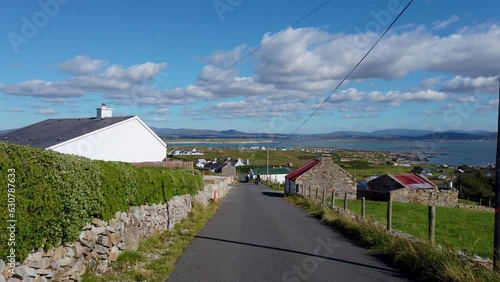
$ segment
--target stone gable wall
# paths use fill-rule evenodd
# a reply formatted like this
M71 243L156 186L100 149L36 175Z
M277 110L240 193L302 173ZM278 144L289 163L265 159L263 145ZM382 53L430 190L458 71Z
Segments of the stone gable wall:
M348 195L348 199L356 199L356 182L353 176L352 176L334 162L330 155L324 153L321 157L321 161L315 166L306 172L298 178L297 177L296 183L305 189L311 188L311 191L316 191L316 189L324 189L329 196L333 188L337 194L344 195L347 191Z
M368 182L368 190L372 191L381 192L387 192L405 187L388 175L383 175L379 177Z
M121 251L126 249L136 251L140 240L148 237L159 231L172 230L175 224L187 217L191 210L193 200L206 206L216 193L218 198L224 197L230 188L231 179L228 177L206 176L203 178L213 180L214 184L207 185L195 195L174 196L165 204L145 205L131 208L126 212L117 212L114 218L108 221L103 221L95 218L81 230L78 241L61 245L46 251L35 251L29 254L22 264L16 261L13 276L8 270L13 268L0 259L0 282L37 281L79 281L88 268L94 268L101 272L105 272L110 262L115 262Z

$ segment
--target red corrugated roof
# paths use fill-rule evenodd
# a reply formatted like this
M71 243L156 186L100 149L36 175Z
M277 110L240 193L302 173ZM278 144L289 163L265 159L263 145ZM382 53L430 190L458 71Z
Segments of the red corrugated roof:
M294 181L304 173L316 165L320 162L318 159L313 159L297 169L285 176L286 178L292 181Z
M435 185L426 179L416 174L410 173L412 174L407 174L391 175L392 177L402 184L408 187L413 188L435 188Z

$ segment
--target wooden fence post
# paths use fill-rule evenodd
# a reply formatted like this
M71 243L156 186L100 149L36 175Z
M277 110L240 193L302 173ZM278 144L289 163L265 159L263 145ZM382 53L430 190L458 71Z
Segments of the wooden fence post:
M479 206L483 205L482 204L482 199L480 197L479 202Z
M308 193L308 197L311 198L311 188L309 185L308 190L309 190Z
M335 191L336 190L332 189L332 198L331 200L332 208L336 207L335 206Z
M322 205L325 205L325 189L322 189Z
M348 206L347 203L347 192L345 192L344 195L344 213L346 211Z
M469 197L467 197L467 205L469 205Z
M363 220L365 217L365 197L362 197L361 202L362 203L361 210L361 216Z
M428 222L429 226L428 227L429 239L432 244L434 244L435 240L435 221L436 211L435 206L428 206Z
M319 190L318 186L316 189L315 196L315 202L319 201L318 200L318 188Z
M387 214L387 230L390 231L392 230L392 201L390 200L388 201Z

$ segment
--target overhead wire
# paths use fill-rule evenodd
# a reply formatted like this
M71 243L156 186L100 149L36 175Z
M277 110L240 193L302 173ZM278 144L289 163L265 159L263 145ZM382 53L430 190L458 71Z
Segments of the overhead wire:
M223 73L225 72L256 52L274 40L287 31L293 28L301 22L322 8L333 0L327 0L313 10L308 13L295 22L286 29L282 30L254 49L249 52L245 55L229 65L218 72L212 76L208 79L198 84L193 88L185 92L180 96L175 99L179 99L183 97L198 88L206 84Z
M351 70L340 82L331 92L327 98L303 121L293 132L283 139L276 145L278 145L287 140L294 135L311 119L332 96L342 85L349 77L358 67L365 59L377 45L381 40L397 21L412 3L414 0L410 0L408 3L398 15L392 22L379 37L372 46L359 61Z

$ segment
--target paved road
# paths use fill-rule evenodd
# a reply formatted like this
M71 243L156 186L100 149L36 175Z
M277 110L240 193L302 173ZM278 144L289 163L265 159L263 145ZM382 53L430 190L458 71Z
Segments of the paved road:
M390 267L374 254L367 250L356 246L340 234L311 217L301 209L288 204L279 192L275 192L262 185L242 183L234 187L223 200L220 208L180 257L168 281L305 281L407 281L400 272Z

